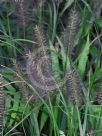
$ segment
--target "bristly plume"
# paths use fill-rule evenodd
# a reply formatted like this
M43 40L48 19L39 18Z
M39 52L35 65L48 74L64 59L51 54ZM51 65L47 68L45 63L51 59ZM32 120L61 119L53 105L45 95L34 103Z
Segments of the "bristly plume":
M45 34L43 29L42 26L38 25L36 25L34 29L35 40L38 45L38 47L35 51L29 52L30 53L26 56L28 56L27 65L27 71L29 79L34 87L37 91L41 97L45 98L49 96L51 94L52 94L56 87L56 83L55 78L53 74L52 68L52 64L51 60L50 53L48 46L48 42L47 37Z
M67 24L65 29L63 33L62 34L61 39L64 45L66 50L68 51L68 56L70 53L71 55L74 48L77 43L76 42L76 37L79 30L80 22L80 15L78 9L76 7L72 7L72 8L69 12L68 19L67 20Z
M99 87L97 92L96 95L95 100L98 104L102 105L102 79L98 84Z
M52 94L56 87L56 84L53 74L51 67L51 62L50 57L46 56L48 57L45 57L43 51L42 52L42 53L40 52L35 55L34 51L32 54L32 59L28 58L27 63L27 71L29 79L33 86L42 98L46 98L47 97L51 94ZM41 53L41 55L39 54Z
M33 103L35 102L35 98L33 96L32 98L30 97L34 95L31 94L33 93L29 91L30 89L26 84L25 82L22 82L18 84L18 88L19 92L21 95L21 96L25 102L26 102L30 101L28 102ZM14 70L14 75L16 80L19 81L23 81L24 78L24 81L26 77L27 79L26 73L25 72L27 71L24 71L20 63L16 62L16 60L13 60Z
M5 98L3 84L3 79L1 74L0 76L0 135L4 135L3 134L4 120L4 116L5 106Z
M15 61L17 60L13 60L13 62L14 68L13 68L15 73L14 74L15 78L17 81L21 81L23 78L23 70L21 70L21 66L19 65L20 64ZM25 83L21 82L19 86L19 91L23 98L23 99L27 100L27 96L26 89L25 85L26 87ZM22 78L22 79L21 80L21 78Z
M38 47L42 47L47 46L48 48L48 42L47 35L45 35L45 33L43 29L42 25L35 25L34 30L35 41L37 42L38 46Z
M65 99L70 100L73 104L78 106L82 104L84 101L84 95L82 82L78 73L75 68L71 67L69 67L71 68L67 71L65 80L66 82L66 90Z
M25 31L26 26L27 28L28 18L28 12L27 7L25 1L26 0L14 0L16 9L17 17L18 15L19 22Z
M47 48L48 48L49 43L48 43L48 38L47 38L47 35L46 35L42 25L40 24L39 25L35 25L35 27L34 27L34 37L35 37L35 41L37 44L38 45L38 48L42 48L42 50L40 51L40 55L42 53L42 55L44 55L44 57L48 55L49 56L51 54L48 53L48 49ZM47 50L45 51L45 50ZM39 53L38 53L39 54ZM39 55L38 55L39 56ZM39 58L38 59L39 59Z

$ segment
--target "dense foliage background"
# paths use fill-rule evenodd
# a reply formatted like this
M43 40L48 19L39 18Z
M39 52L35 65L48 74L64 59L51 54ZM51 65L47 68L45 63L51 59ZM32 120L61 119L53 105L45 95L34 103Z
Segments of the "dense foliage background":
M102 136L102 1L100 0L28 0L1 0L0 3L0 135L7 136Z

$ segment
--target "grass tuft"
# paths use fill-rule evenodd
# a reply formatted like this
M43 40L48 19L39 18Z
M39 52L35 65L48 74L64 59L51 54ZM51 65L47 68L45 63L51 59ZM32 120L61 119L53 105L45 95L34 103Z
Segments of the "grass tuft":
M80 20L80 14L78 9L74 6L74 8L73 6L69 12L68 16L67 23L66 27L63 33L62 34L61 38L64 46L65 46L65 48L68 52L68 56L70 53L71 55L74 47L75 47L76 43L76 36L79 30Z
M25 0L14 0L16 9L16 12L19 20L19 24L21 24L22 28L23 26L24 32L26 28L28 23L28 10L26 5Z
M40 47L48 46L47 36L45 34L43 27L40 25L35 25L34 30L35 41L37 42L39 48Z
M68 100L69 99L73 104L78 106L82 104L83 102L84 95L83 94L83 87L82 86L80 77L78 73L75 68L72 67L67 71L66 76L66 99Z

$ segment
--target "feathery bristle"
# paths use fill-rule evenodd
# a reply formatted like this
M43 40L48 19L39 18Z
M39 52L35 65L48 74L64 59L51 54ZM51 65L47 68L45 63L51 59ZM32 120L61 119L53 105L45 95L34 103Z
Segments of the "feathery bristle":
M72 54L73 48L75 47L76 43L76 37L79 30L80 19L80 15L78 9L74 7L69 11L69 15L67 25L64 32L62 34L61 38L66 50L68 50L68 53L71 54Z
M36 25L34 29L35 38L39 48L33 52L28 54L27 66L27 70L28 76L31 82L38 92L40 96L44 98L45 97L49 96L50 93L51 95L54 89L55 91L56 86L56 82L55 79L52 69L52 67L50 53L48 46L48 42L43 29L42 26L38 25Z
M84 99L83 100L84 97L83 88L80 77L78 73L75 68L71 67L67 72L66 75L66 79L65 77L66 81L66 99L70 99L73 104L78 106L82 104Z
M51 60L49 56L45 57L43 51L42 54L41 52L37 53L36 56L34 52L32 54L32 59L28 58L27 65L27 70L28 76L35 89L37 90L40 96L44 98L45 97L47 97L54 92L52 91L55 90L56 86L56 82L54 77L51 65ZM41 54L41 55L39 54L41 53Z
M27 6L26 8L25 0L15 0L15 3L17 15L20 23L24 29L24 31L27 25L28 19L27 14L28 16Z
M3 80L1 74L0 76L0 135L4 135L3 134L4 120L4 116L5 104L5 99L4 90L2 86L3 84Z
M40 25L35 25L34 30L35 41L36 41L39 47L49 46L48 45L47 36L46 36L42 26Z

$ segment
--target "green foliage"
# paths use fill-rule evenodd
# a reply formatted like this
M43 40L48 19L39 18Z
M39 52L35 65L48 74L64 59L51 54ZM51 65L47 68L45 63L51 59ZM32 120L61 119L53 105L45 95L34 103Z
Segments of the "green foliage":
M79 70L81 75L82 75L82 77L85 72L87 62L88 58L89 51L90 47L89 34L87 37L86 43L83 50L82 51L80 55L78 67Z

